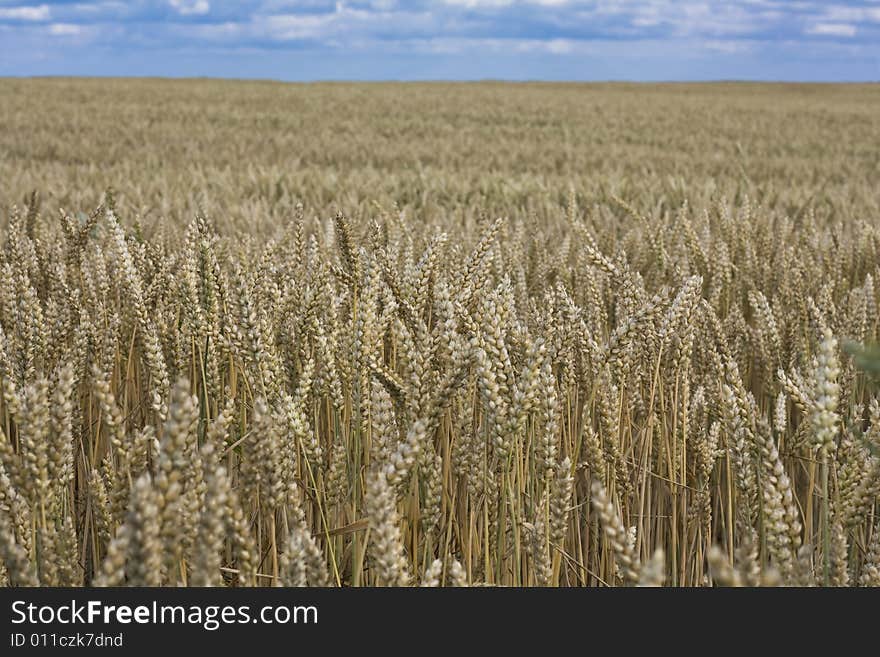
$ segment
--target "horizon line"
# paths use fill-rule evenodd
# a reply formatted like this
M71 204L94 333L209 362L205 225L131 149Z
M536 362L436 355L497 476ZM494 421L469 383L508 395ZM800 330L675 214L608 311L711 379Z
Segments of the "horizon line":
M95 74L81 75L59 74L0 74L0 80L50 80L54 79L83 80L149 80L182 82L187 81L264 82L284 84L439 84L447 83L468 84L500 83L505 84L634 84L639 85L662 84L777 84L856 85L860 84L871 85L880 83L880 79L847 79L843 80L817 79L711 78L677 79L655 79L601 78L590 79L580 78L559 79L545 78L509 78L497 77L475 78L316 78L286 78L256 76L252 77L205 75L201 76L187 75L111 75Z

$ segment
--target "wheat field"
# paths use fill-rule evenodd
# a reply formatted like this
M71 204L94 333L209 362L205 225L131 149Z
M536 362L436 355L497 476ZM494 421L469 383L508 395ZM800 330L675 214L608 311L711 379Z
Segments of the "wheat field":
M880 218L880 86L864 85L311 84L59 78L0 82L0 582L14 586L632 586L880 586L880 401L876 384Z

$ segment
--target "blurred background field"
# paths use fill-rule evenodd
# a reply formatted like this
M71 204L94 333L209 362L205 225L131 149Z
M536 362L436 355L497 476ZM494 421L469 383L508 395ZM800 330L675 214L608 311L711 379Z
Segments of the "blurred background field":
M880 172L880 85L730 84L562 84L544 83L288 84L268 82L83 79L0 80L0 206L8 207L38 189L47 207L79 210L95 206L106 186L116 188L121 211L139 215L147 228L161 216L187 222L199 206L218 223L245 221L255 227L289 217L300 201L309 212L326 212L335 207L354 215L366 213L373 202L408 210L425 219L479 213L533 215L542 220L566 204L571 188L585 205L615 194L648 208L679 206L684 198L697 207L712 198L743 199L795 214L810 202L822 216L877 213L878 199L874 192Z

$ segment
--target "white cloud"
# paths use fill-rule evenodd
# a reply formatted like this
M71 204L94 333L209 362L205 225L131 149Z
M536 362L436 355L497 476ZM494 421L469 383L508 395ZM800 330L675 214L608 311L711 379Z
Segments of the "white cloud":
M243 24L234 22L226 22L222 23L200 24L175 27L175 30L182 35L194 36L216 41L220 41L232 39L236 39L244 33L245 27Z
M453 6L463 7L467 9L488 8L496 8L507 7L514 4L515 0L444 0L445 4ZM570 4L571 0L519 0L524 4L528 4L552 7L560 7Z
M850 23L867 22L880 22L880 9L860 7L847 7L836 5L832 5L826 9L821 18L830 22L846 22Z
M818 23L806 29L806 33L812 35L828 36L847 37L851 37L855 36L857 30L854 25L842 23Z
M470 9L481 8L495 8L508 6L512 4L513 0L444 0L446 4L463 7Z
M53 23L48 27L50 35L59 36L79 36L84 31L80 25L64 23Z
M4 8L0 8L0 19L5 19L29 21L42 21L50 19L50 10L48 5L43 4L36 6L21 6Z
M417 39L385 40L378 42L367 39L345 44L356 49L370 50L378 47L387 52L443 54L447 55L451 54L458 55L470 53L490 52L494 54L548 54L562 56L573 55L596 54L595 44L589 42L566 39L510 39L454 37L435 37L437 38Z
M417 25L431 24L432 16L428 13L420 13L373 11L351 8L338 1L334 12L318 14L278 14L253 18L250 27L251 33L257 36L285 40L323 39L328 46L345 45L332 40L343 38L347 40L370 37L377 30L383 30L389 25L394 25L399 31L404 33Z
M210 3L206 0L169 0L169 4L181 15L202 15L207 14L210 10Z
M276 38L284 40L292 40L316 38L326 34L330 25L335 21L335 14L307 15L287 14L283 15L275 15L266 17L265 22L269 32Z
M95 14L100 12L125 10L127 6L126 3L114 1L101 1L103 2L80 3L69 5L70 10L86 14Z
M547 51L553 54L570 54L575 50L574 45L570 40L564 39L553 39L546 42L546 47Z

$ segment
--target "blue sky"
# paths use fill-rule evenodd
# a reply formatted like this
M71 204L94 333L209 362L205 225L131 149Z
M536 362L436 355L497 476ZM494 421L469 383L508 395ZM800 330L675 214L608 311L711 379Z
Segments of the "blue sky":
M440 0L432 2L401 0L365 0L345 2L264 0L60 1L0 0L0 75L134 75L268 78L290 80L341 79L460 79L683 80L708 79L805 80L880 80L880 0L857 1L715 0Z

